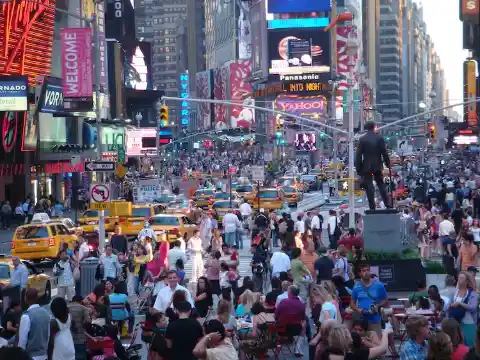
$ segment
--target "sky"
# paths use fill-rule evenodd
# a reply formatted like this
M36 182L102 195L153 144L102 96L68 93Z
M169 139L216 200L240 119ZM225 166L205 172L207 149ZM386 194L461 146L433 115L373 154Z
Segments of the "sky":
M462 24L459 19L459 0L413 0L424 8L423 15L426 24L427 32L433 40L435 49L440 58L441 64L445 72L447 87L450 92L450 103L452 104L461 102L463 98L463 62L468 55L468 52L464 50L462 45L463 33Z

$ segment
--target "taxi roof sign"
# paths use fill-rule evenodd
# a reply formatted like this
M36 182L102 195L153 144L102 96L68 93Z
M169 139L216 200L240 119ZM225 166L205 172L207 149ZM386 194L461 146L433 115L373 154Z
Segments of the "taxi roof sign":
M51 221L51 220L47 213L35 213L31 221L32 224L36 224L47 223Z

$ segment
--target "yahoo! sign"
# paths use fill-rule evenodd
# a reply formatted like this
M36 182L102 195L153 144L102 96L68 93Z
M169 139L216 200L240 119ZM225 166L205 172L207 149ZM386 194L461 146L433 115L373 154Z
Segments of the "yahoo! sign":
M313 118L318 119L318 116L326 116L327 110L327 102L326 97L321 95L315 96L310 96L288 95L280 94L274 102L274 109L280 111L303 117L309 118Z
M65 99L92 97L93 91L92 68L92 33L90 28L65 28L60 31L62 46L62 81L63 95Z

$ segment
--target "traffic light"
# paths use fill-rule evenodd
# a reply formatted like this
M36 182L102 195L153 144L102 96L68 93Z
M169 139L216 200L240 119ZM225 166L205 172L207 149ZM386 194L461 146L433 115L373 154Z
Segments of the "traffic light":
M428 127L429 132L429 136L431 139L435 139L436 137L436 129L434 124L430 124Z
M160 125L161 127L165 127L168 126L168 106L162 105L160 108Z

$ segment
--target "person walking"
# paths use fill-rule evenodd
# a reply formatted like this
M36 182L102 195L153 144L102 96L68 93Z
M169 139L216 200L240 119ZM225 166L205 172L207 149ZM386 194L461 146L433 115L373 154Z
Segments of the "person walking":
M236 215L234 214L232 209L229 209L227 214L223 217L222 223L223 223L225 237L225 241L229 246L233 246L235 243L236 238L237 230L241 228L241 224Z
M197 282L198 278L202 276L204 271L204 265L202 255L202 239L198 236L200 236L200 230L195 230L193 237L189 240L188 244L188 248L191 253L193 257L192 268L192 277L191 282Z
M73 270L72 261L67 254L66 251L60 251L59 256L60 260L55 264L53 270L53 274L58 277L58 296L62 298L66 297L69 301L73 298L74 292L74 285Z
M83 299L79 296L75 295L68 307L68 310L72 320L72 335L74 344L75 352L75 360L87 360L87 349L86 344L85 329L84 325L89 323L91 321L88 308L82 304Z
M47 310L39 306L38 301L38 294L37 290L33 288L30 288L25 291L25 301L28 307L27 311L22 315L18 332L18 346L26 351L31 356L33 360L46 360L48 353L48 347L50 332L50 315Z

